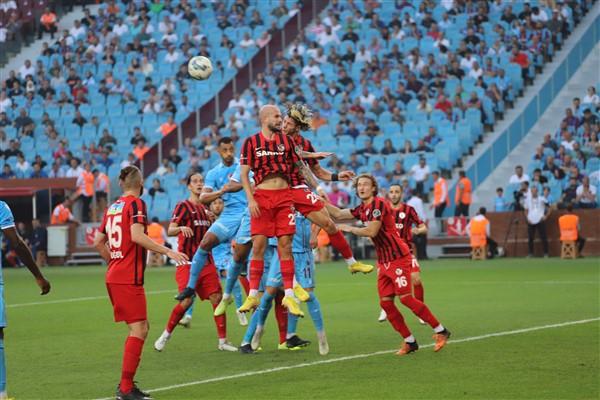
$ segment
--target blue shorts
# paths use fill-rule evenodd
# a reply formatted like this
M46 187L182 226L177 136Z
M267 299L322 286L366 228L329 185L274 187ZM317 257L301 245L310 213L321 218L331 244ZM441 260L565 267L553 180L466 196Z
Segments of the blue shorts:
M242 244L243 245L251 242L250 222L250 218L249 209L246 209L242 217L235 239L236 243Z
M0 283L0 328L3 328L7 326L6 315L5 305L4 298L4 287L3 283Z
M224 212L219 217L210 227L208 231L218 237L220 243L229 242L236 237L236 235L239 229L242 218L243 211L240 209L229 210L226 208Z
M314 258L312 252L308 251L298 253L293 253L295 270L295 277L298 283L304 288L315 288L314 271ZM273 249L272 251L273 255L270 260L269 265L267 263L267 258L265 253L265 273L263 276L267 275L266 286L277 288L283 286L279 260L276 249L271 246L268 247ZM269 267L268 275L266 271L267 264Z

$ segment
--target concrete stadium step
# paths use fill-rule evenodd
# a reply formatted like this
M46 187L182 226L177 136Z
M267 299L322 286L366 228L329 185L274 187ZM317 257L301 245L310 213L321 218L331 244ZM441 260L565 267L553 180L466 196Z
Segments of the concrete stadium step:
M75 252L71 254L70 259L66 261L66 265L94 265L103 264L104 260L101 258L97 252Z

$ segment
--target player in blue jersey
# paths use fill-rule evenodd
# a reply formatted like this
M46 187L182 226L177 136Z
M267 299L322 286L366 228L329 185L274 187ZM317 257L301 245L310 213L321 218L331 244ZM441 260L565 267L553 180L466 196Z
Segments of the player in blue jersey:
M234 182L230 179L239 165L239 161L234 158L235 149L233 141L230 137L223 137L218 142L217 150L222 160L219 164L208 172L205 178L205 185L200 200L203 204L209 204L218 198L222 198L225 206L222 213L204 236L193 258L189 280L187 286L175 299L180 300L194 296L194 287L212 249L220 244L229 242L236 237L242 218L247 208L247 200L240 183ZM236 248L233 259L233 268L242 270L245 265L251 247L250 243L236 243ZM223 293L228 295L228 301L231 296L231 291Z
M0 201L0 228L3 234L8 240L12 249L14 249L20 260L24 263L36 280L37 285L41 288L41 295L45 295L50 292L50 283L46 280L36 264L30 250L18 233L16 229L13 215L9 207L4 201ZM4 286L2 274L1 255L0 256L0 400L8 399L6 388L6 369L4 349L4 328L7 326L3 291L4 291Z
M323 325L323 319L319 302L313 291L315 286L314 269L314 260L312 249L316 246L317 236L320 228L298 213L296 217L296 232L293 239L292 249L294 257L295 269L295 277L300 285L308 292L307 306L316 329L319 343L319 351L322 356L328 354L329 348ZM248 328L240 349L241 353L252 353L259 347L261 338L264 333L264 324L270 308L273 297L281 287L281 274L276 250L276 246L271 246L272 252L266 252L265 261L265 266L269 265L268 276L266 280L266 292L261 299L261 303L253 317ZM298 317L288 313L287 333L285 346L290 349L295 349L306 346L311 343L298 337L296 330ZM267 265L267 254L271 256Z
M231 242L226 242L218 245L212 251L214 261L222 281L226 281L227 274L230 269L230 266L232 261ZM242 305L243 301L240 282L235 278L232 292L237 308L238 308ZM224 201L220 198L213 201L210 206L210 209L216 217L221 215L224 208ZM248 322L245 314L243 313L237 312L237 314L240 325L247 326Z

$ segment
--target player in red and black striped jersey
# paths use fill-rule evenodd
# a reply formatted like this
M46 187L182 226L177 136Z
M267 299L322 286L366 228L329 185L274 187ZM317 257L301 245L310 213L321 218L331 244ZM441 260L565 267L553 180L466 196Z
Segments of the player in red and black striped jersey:
M378 289L381 307L386 311L388 320L391 324L404 338L403 346L396 354L404 355L418 350L418 345L406 324L402 315L394 303L394 297L398 296L402 304L408 307L415 315L424 320L434 329L436 342L434 349L437 353L444 346L451 334L435 317L424 303L415 298L412 294L411 283L411 254L405 241L401 239L400 235L395 225L395 217L390 204L387 200L377 196L378 188L376 179L370 175L361 175L356 178L355 185L357 196L361 199L361 204L355 208L342 210L330 204L326 206L336 220L359 220L366 224L365 228L343 225L339 226L342 230L356 235L371 238L377 253L378 275Z
M204 184L203 175L196 173L187 177L187 185L190 195L188 199L177 203L168 229L168 236L178 236L178 249L192 259L201 241L211 225L211 217L207 208L201 203L200 198ZM215 309L222 297L222 291L219 276L210 252L198 278L195 288L195 292L201 300L209 300ZM193 297L187 297L180 301L173 309L165 329L161 335L154 343L154 347L158 352L163 350L173 331L193 302ZM217 330L218 338L218 349L226 351L237 351L237 348L227 341L226 326L226 313L218 316L213 316ZM191 267L189 261L177 264L175 277L180 292L187 286Z
M326 181L335 181L339 180L346 181L351 180L354 176L353 171L343 171L338 174L328 171L321 166L317 158L306 158L300 162L294 165L290 174L290 183L292 190L292 195L295 209L326 232L329 236L331 245L342 255L352 273L360 272L367 273L372 272L375 267L357 261L354 257L352 250L343 234L337 227L325 209L325 203L309 189L309 185L325 198L326 194L318 184L315 177ZM294 104L289 106L283 124L283 132L291 138L295 146L296 152L301 156L310 153L314 156L315 154L327 155L330 153L316 153L310 141L302 136L300 132L310 129L312 120L312 113L306 105Z
M395 223L401 238L406 242L410 249L412 254L411 277L414 297L424 303L424 290L420 275L420 267L417 259L413 251L413 241L412 243L413 234L416 235L428 233L426 224L422 221L413 207L405 203L401 202L402 198L402 190L401 186L397 184L390 185L388 196L395 216ZM384 309L382 311L379 320L381 322L385 321L386 317ZM426 323L422 320L420 320L421 325Z
M241 181L248 200L248 206L251 218L250 223L253 247L250 263L250 290L245 302L239 309L240 312L247 312L259 306L258 291L264 268L264 255L269 237L277 237L281 271L285 294L282 304L294 315L304 316L294 297L293 287L294 265L292 253L292 238L295 232L295 214L290 187L290 174L295 164L301 161L290 138L281 132L282 118L280 109L272 104L261 107L259 118L262 131L244 140L240 159ZM251 184L249 174L251 170L254 174L255 190Z
M106 285L113 308L116 322L124 321L128 324L129 332L125 345L120 383L117 390L116 398L122 400L151 398L135 386L133 379L140 361L143 346L149 327L147 319L146 300L143 285L146 254L147 250L165 255L180 263L188 261L188 257L184 254L169 249L156 243L146 235L147 216L145 203L139 198L143 187L143 179L140 170L134 166L127 166L120 171L119 182L124 194L107 209L94 242L96 248L107 263Z

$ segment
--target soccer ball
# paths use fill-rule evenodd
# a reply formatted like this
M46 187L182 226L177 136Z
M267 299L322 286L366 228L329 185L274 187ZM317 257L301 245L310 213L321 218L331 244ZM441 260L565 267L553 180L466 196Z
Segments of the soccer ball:
M202 56L195 56L190 59L188 63L188 72L191 77L196 80L204 80L209 78L211 74L213 69L212 64L209 58Z

